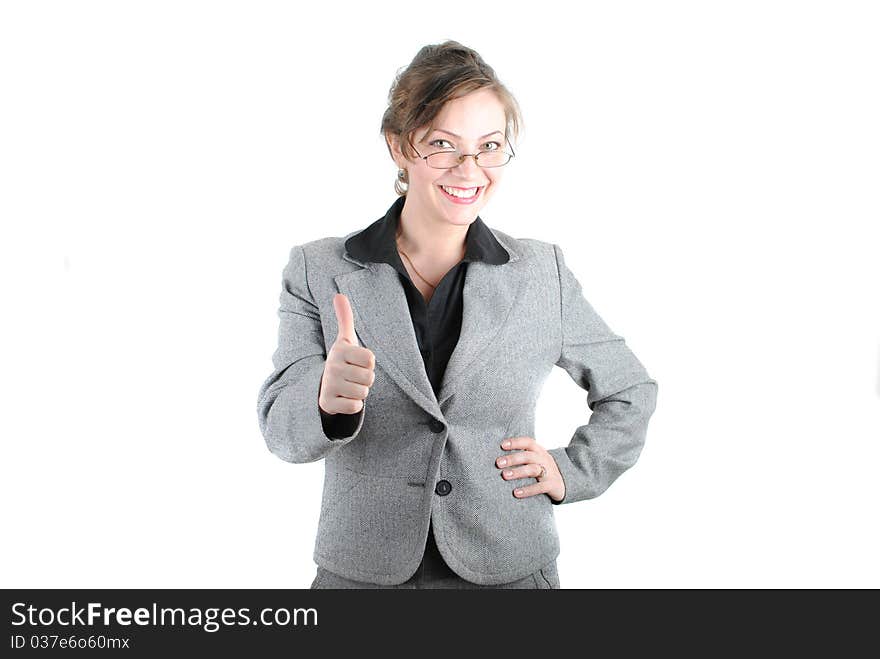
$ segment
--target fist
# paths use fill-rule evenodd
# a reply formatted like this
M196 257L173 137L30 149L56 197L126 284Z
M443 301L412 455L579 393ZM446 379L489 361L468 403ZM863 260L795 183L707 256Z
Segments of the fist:
M337 293L333 300L338 326L338 335L327 356L319 391L319 408L327 414L354 414L360 412L374 380L375 357L372 351L360 346L355 335L352 310L346 295Z

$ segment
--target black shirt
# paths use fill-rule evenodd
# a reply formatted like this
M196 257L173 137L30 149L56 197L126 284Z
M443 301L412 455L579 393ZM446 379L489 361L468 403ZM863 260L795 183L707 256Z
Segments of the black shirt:
M507 263L510 257L507 251L497 240L479 216L469 225L465 241L465 253L463 259L446 273L438 284L428 304L410 277L397 251L396 234L405 196L401 196L392 205L384 216L345 241L345 248L351 256L363 262L388 263L396 269L406 298L425 369L434 391L437 396L446 367L460 335L463 306L463 291L468 262L481 261L496 265ZM359 413L330 415L321 411L323 427L328 437L340 438L350 436L357 425Z

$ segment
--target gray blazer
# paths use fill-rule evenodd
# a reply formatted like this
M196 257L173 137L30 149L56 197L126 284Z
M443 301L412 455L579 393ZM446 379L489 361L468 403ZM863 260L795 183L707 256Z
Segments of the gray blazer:
M431 519L437 544L449 566L466 580L485 585L514 581L535 572L557 557L560 549L551 498L545 494L516 499L511 490L535 482L534 478L504 480L495 464L503 438L534 435L534 410L544 381L554 364L562 368L585 391L591 414L587 423L576 428L568 446L550 449L565 480L565 504L596 497L638 459L656 403L657 385L619 335L615 335L591 307L557 245L533 239L518 239L491 229L511 257L505 265L470 262L466 276L461 333L437 397L426 374L397 270L387 263L362 263L345 252L344 241L351 236L324 238L293 247L282 276L278 346L272 358L274 370L258 390L258 423L269 450L286 462L303 463L326 459L320 518L313 558L318 565L350 579L388 585L405 582L419 566ZM338 333L332 298L339 291L350 300L358 341L376 355L375 378L353 435L333 441L324 434L318 404L318 393L326 356ZM452 490L436 492L435 484L447 480ZM535 438L547 448L549 438Z

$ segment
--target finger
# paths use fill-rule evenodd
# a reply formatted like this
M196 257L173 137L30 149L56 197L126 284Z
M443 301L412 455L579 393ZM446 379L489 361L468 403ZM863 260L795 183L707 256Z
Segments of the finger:
M357 400L363 400L369 395L369 387L353 382L343 380L337 384L336 391L336 395L339 397Z
M360 412L364 407L364 401L361 399L351 399L340 396L335 396L333 399L333 405L335 410L332 414L355 414Z
M373 352L366 348L356 345L350 345L342 342L336 349L341 349L341 355L344 362L366 369L373 369L375 366L375 357Z
M517 437L513 437L507 438L501 443L501 447L505 449L528 448L532 446L535 442L534 438L527 436L519 436Z
M549 485L546 484L546 481L540 481L529 485L518 487L513 490L513 496L517 498L525 498L527 497L545 493L549 490Z
M337 341L342 340L346 341L352 345L359 345L354 328L353 313L347 296L338 292L333 298L333 302L338 325Z
M499 456L496 460L496 466L500 468L524 464L537 461L538 457L536 453L527 449L525 449Z
M504 468L501 473L503 478L506 480L512 480L526 478L538 478L541 474L541 465L537 463L531 463L514 468Z
M375 378L375 373L373 369L366 368L353 364L347 363L343 365L342 376L346 381L369 387L373 385Z

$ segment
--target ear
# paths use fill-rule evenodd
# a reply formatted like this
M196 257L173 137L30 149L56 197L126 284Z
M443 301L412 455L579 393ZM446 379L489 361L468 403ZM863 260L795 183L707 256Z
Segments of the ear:
M401 151L400 146L400 140L397 135L390 133L385 133L386 144L390 154L398 167L402 167L407 160Z

